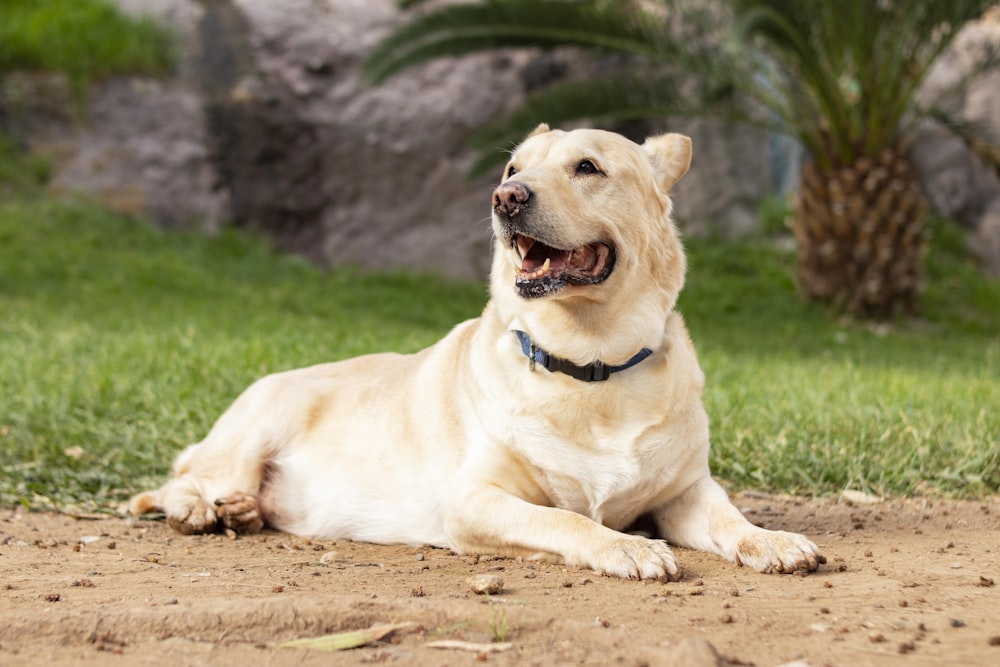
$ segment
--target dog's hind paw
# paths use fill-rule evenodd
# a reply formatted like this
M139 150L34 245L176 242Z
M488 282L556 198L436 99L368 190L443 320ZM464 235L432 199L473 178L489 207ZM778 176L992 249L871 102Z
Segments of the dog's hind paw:
M212 532L217 524L217 517L213 508L199 498L187 502L170 506L165 508L168 525L175 530L186 535Z
M596 553L592 567L596 570L609 575L630 579L653 579L669 581L677 581L681 579L682 573L672 552L666 542L637 536L628 536L624 535Z
M764 573L812 572L827 561L814 543L802 535L781 531L772 531L760 529L738 541L736 548L735 560L737 564L746 566Z
M241 492L237 492L228 496L215 500L216 510L219 518L226 527L231 529L238 533L257 533L263 528L263 520L255 497Z

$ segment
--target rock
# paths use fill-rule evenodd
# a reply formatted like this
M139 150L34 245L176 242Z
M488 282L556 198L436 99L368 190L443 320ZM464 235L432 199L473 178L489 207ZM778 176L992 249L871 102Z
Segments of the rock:
M334 550L335 551L329 551L325 553L320 557L319 562L324 565L328 565L348 560L345 556L338 551Z
M987 273L1000 277L1000 174L986 166L960 139L927 123L911 152L911 157L920 174L925 193L936 211L969 227L969 245ZM971 23L963 29L947 52L936 62L920 92L920 99L925 103L935 100L957 118L984 129L995 146L1000 140L1000 69L995 68L988 74L977 78L974 85L956 86L988 46L1000 43L1000 12L994 8L982 20Z
M33 143L63 156L55 167L55 186L95 194L112 206L131 213L151 215L161 226L198 227L210 232L230 224L262 229L281 246L322 263L429 270L453 276L482 278L488 271L490 234L488 219L494 173L469 182L466 172L477 155L463 144L468 133L519 102L530 88L580 69L573 54L512 51L441 60L401 73L375 89L361 84L357 66L385 33L404 18L393 0L287 0L279 5L271 0L114 0L126 12L153 17L179 32L182 57L178 74L165 82L126 77L103 82L92 89L85 123L62 122L33 135ZM696 165L678 192L678 219L701 231L727 225L742 233L754 225L753 207L768 187L762 136L744 129L722 129L697 120L677 129L695 134Z
M668 667L720 667L725 664L715 647L706 639L696 638L688 638L676 643L666 655L664 661L659 663Z
M774 186L771 171L770 137L764 132L743 125L727 125L717 120L683 120L670 124L669 129L691 136L693 148L691 169L672 191L675 218L687 233L702 236L714 234L730 238L743 238L759 230L756 210L758 203Z
M866 493L861 491L848 489L843 491L840 497L840 501L852 505L864 505L877 504L885 501L882 497Z
M997 198L979 220L974 231L970 234L969 243L970 249L979 260L985 272L989 275L1000 278L1000 198Z
M504 585L504 581L501 576L495 575L483 574L468 578L467 582L471 590L478 595L488 594L493 595L497 594L502 591Z
M198 228L211 233L228 224L263 230L281 247L321 263L412 269L480 279L489 271L489 199L496 173L470 181L465 174L477 155L463 144L468 132L516 105L529 92L560 77L598 72L608 63L578 57L572 49L545 53L511 50L436 61L401 73L375 89L361 83L357 66L385 34L406 17L390 0L114 0L125 12L152 17L177 31L182 54L177 73L166 81L122 77L95 84L82 122L67 115L68 88L56 76L32 75L10 78L3 84L37 89L19 120L6 122L22 141L58 156L53 185L96 195L117 209L151 216L160 226ZM693 166L674 192L676 219L687 232L740 237L757 231L756 203L772 189L793 187L800 148L746 126L727 126L713 120L666 121L655 128L689 133L694 143ZM990 211L1000 211L1000 184L954 140L930 133L913 151L931 200L938 209L969 224L984 261L1000 268L1000 233ZM927 94L956 82L986 40L997 40L1000 24L994 16L968 27L928 81ZM999 71L950 99L968 118L998 125ZM615 128L641 139L639 128Z

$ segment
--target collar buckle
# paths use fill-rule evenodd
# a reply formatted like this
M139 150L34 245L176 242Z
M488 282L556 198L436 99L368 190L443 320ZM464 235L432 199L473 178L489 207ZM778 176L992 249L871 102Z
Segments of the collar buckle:
M604 381L608 379L611 374L609 371L608 366L601 361L598 360L584 367L587 371L587 375L584 379L587 381Z

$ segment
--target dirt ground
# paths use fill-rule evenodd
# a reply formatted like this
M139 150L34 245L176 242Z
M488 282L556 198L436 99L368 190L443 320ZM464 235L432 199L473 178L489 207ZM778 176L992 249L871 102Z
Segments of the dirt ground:
M447 550L308 540L273 532L247 537L177 535L160 522L0 510L0 665L308 665L386 663L411 665L465 665L483 662L501 665L836 665L1000 665L1000 525L1000 498L971 502L911 500L867 504L743 494L734 499L756 524L807 533L821 546L829 562L811 576L757 574L705 554L677 549L686 573L681 583L623 581L556 564L456 555ZM282 642L387 623L411 623L374 644L338 653L278 646ZM437 640L491 643L496 637L511 644L501 652L428 647ZM477 574L501 576L504 589L489 598L471 592L469 579Z

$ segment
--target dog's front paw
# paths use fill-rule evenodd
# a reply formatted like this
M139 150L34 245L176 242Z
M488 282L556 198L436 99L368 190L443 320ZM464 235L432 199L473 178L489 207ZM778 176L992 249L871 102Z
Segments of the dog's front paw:
M186 535L212 532L215 528L217 523L217 517L213 508L200 498L196 498L170 503L165 509L168 525L175 530Z
M622 535L596 553L591 567L605 574L630 579L656 579L672 581L679 581L682 575L673 553L665 542L637 536Z
M759 529L740 540L736 547L735 562L740 565L744 565L764 573L788 573L797 571L808 572L815 571L819 565L827 561L814 543L802 535L781 531L772 531Z
M217 515L224 525L238 533L257 533L263 528L263 522L256 498L241 492L237 492L224 498L217 499L215 502Z

